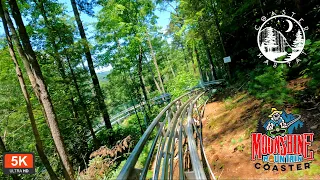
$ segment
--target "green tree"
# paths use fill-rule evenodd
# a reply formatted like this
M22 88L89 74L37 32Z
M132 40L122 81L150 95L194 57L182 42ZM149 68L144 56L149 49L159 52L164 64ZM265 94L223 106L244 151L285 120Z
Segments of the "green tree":
M13 17L16 23L25 53L28 58L29 62L32 67L35 78L38 85L39 86L41 103L43 104L44 110L46 114L50 129L58 152L62 162L67 172L70 179L73 179L74 173L72 166L68 158L67 153L59 128L55 111L54 110L53 105L44 80L41 69L38 63L35 53L32 48L29 37L26 31L26 29L22 20L21 14L17 4L15 0L9 0L9 4L12 12Z
M92 80L98 105L101 112L107 129L112 129L112 128L109 115L107 109L106 105L104 101L104 97L99 83L98 78L94 69L94 66L88 42L83 26L77 6L76 2L75 0L71 0L71 3L74 14L77 24L80 34L81 38L83 41L84 48L85 54L88 64L88 65Z
M0 4L0 15L2 19L3 25L6 35L7 38L9 51L13 62L14 62L17 76L19 81L21 90L24 96L24 97L26 104L28 113L32 128L34 136L36 140L36 147L39 155L41 159L49 174L51 179L58 179L52 168L48 159L46 155L45 154L43 146L36 123L34 115L29 93L26 87L26 84L21 70L18 62L16 56L11 38L9 32L7 24L4 15L2 4Z

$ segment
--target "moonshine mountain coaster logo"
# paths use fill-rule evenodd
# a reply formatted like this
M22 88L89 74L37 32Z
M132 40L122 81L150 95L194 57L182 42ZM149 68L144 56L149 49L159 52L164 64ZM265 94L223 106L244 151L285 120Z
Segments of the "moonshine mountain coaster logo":
M254 161L261 160L253 165L257 169L261 169L275 171L290 171L308 169L310 168L310 164L314 159L314 152L308 149L312 142L314 137L314 133L309 133L305 122L301 121L301 116L294 114L288 114L284 111L279 111L272 107L272 113L268 116L269 118L263 125L261 121L258 121L257 132L251 134L251 141L252 145L251 150L251 160Z
M294 18L295 13L292 13L292 17L285 14L284 10L280 15L278 15L272 12L271 17L267 19L264 15L262 18L263 24L259 27L255 27L258 31L257 40L258 46L261 52L258 56L267 58L267 60L263 62L267 64L271 61L275 64L272 65L277 68L277 64L285 63L291 66L291 62L295 59L298 64L301 60L297 58L303 51L305 44L306 39L304 30L308 30L308 27L303 28L301 24L303 20L302 17L299 21Z

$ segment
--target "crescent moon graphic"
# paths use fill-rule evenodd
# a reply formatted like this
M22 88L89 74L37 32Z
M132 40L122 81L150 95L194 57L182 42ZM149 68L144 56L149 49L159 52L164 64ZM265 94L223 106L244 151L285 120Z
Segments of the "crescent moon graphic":
M290 32L292 30L293 26L292 22L289 20L285 20L288 22L289 26L288 30L284 32Z

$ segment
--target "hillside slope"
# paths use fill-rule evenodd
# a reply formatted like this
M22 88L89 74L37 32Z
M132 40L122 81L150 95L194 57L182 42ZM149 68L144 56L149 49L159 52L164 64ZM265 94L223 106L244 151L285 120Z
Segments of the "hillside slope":
M203 122L203 134L206 154L209 159L211 167L216 177L221 177L218 179L248 179L249 176L250 179L271 178L275 179L284 178L294 179L304 177L302 178L320 179L320 152L316 150L320 147L319 136L319 131L315 131L315 141L312 145L312 148L315 152L315 159L311 165L311 169L296 171L266 171L262 169L258 170L254 167L255 161L251 161L251 141L250 134L255 131L259 118L263 122L268 119L271 107L270 105L262 105L262 101L257 100L253 97L245 93L239 93L231 98L226 99L222 101L217 101L207 104ZM287 108L286 111L291 112L292 108ZM303 111L301 113L302 117L304 117Z

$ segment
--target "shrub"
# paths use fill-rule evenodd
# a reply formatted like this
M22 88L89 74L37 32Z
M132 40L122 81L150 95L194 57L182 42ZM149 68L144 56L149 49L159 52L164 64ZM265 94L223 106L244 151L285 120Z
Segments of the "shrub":
M284 105L285 102L293 103L294 99L289 95L290 91L287 87L287 83L285 78L286 70L287 72L287 68L286 66L274 68L269 66L268 66L263 69L263 73L259 75L254 77L249 83L249 87L248 89L249 93L253 95L259 99L262 99L267 102L276 105Z
M310 89L317 95L319 95L320 91L320 75L319 71L320 67L320 41L316 41L312 42L309 40L306 41L305 51L307 54L308 55L304 58L303 59L303 63L307 63L307 65L306 69L302 72L309 76L313 78L312 79L308 84Z
M189 89L197 85L199 80L198 77L194 76L193 73L191 73L187 71L180 71L175 77L171 79L167 82L167 90L171 93L172 97L172 99L176 99L174 98L178 97L184 93Z
M113 127L112 131L107 129L103 128L97 133L97 137L102 143L102 145L108 145L108 147L110 147L114 146L117 141L121 140L130 135L131 135L133 143L135 144L140 138L141 136L141 132L138 120L135 114L134 114L130 116L120 125L113 125ZM140 112L139 112L140 116L140 120L143 127L144 129L144 124L143 119ZM93 146L91 140L90 142L89 146Z

